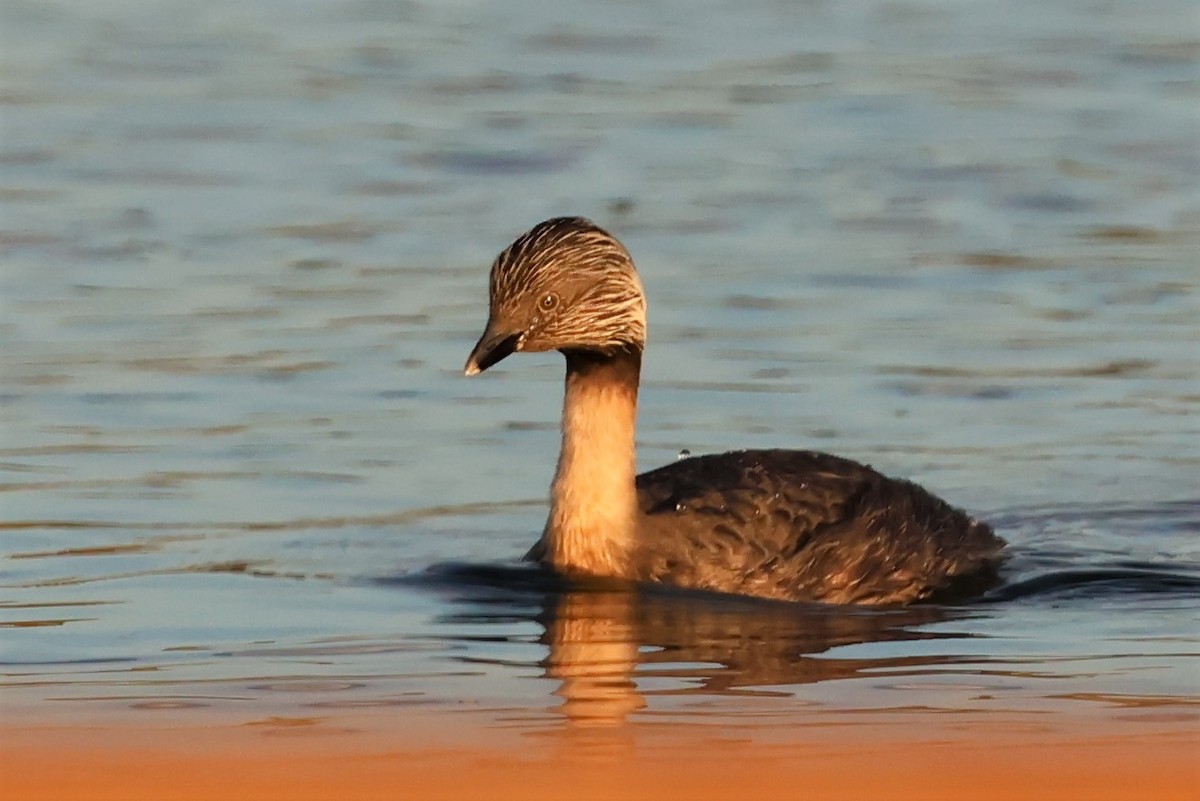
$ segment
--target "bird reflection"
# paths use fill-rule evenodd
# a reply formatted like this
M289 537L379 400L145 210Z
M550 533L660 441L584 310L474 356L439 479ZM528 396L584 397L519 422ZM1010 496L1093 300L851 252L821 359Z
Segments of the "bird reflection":
M836 647L871 642L927 639L960 635L940 634L914 628L947 618L947 611L934 607L917 607L887 612L761 602L732 597L666 594L629 591L570 591L548 600L541 621L549 653L545 661L546 676L561 680L557 693L565 700L558 711L575 724L616 723L647 704L635 681L641 675L654 675L657 684L669 683L670 688L654 690L652 695L721 694L753 694L769 688L856 677L883 668L894 674L947 662L949 657L904 655L869 658L834 658L820 655Z
M539 641L548 649L540 664L546 677L558 680L556 694L562 701L553 709L570 727L590 729L616 726L647 705L647 698L669 695L744 695L785 692L786 686L857 677L885 670L893 676L954 662L955 657L943 654L915 655L910 652L851 658L828 656L830 649L857 644L965 637L963 633L930 631L928 625L969 614L962 608L921 606L887 609L788 603L604 581L570 582L528 569L458 568L451 574L444 570L436 582L462 610L439 618L443 623L506 624L533 619L543 628ZM640 681L653 676L653 690L638 685Z
M617 723L645 705L634 680L638 659L639 642L636 629L636 598L631 591L607 592L567 592L551 602L554 608L541 621L546 630L542 641L550 647L544 665L547 676L561 681L556 694L564 700L559 711L572 723L582 726Z

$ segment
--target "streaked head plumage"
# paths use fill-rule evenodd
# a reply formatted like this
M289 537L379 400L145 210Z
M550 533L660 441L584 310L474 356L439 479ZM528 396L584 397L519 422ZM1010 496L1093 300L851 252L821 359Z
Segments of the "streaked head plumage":
M515 351L576 350L609 351L622 348L643 348L646 334L646 304L642 286L628 251L614 236L582 217L561 217L543 221L519 237L500 253L491 267L488 326L464 368L469 376L483 370Z

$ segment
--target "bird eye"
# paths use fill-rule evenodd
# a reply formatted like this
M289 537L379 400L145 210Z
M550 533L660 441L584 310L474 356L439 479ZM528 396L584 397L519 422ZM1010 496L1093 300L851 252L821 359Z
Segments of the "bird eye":
M542 310L547 311L554 309L558 305L559 299L557 295L553 293L547 293L540 298L539 305Z

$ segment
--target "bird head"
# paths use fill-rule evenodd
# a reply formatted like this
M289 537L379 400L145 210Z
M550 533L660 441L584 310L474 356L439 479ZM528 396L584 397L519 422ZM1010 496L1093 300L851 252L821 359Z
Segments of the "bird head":
M563 216L540 223L513 241L495 260L490 272L489 315L487 326L467 360L464 371L469 377L483 371L515 352L559 350L605 353L632 347L640 350L645 344L646 305L642 285L627 250L613 236L584 218Z

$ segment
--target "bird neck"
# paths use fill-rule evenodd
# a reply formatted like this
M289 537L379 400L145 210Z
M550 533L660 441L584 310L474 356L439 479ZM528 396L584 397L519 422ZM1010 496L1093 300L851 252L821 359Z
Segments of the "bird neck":
M562 447L552 488L550 513L539 554L544 562L561 571L615 576L626 575L637 514L635 478L636 470L635 435L641 349L632 347L612 354L564 350L567 366L562 426Z

